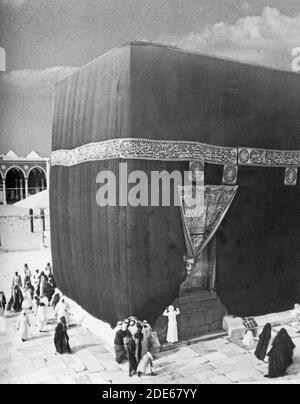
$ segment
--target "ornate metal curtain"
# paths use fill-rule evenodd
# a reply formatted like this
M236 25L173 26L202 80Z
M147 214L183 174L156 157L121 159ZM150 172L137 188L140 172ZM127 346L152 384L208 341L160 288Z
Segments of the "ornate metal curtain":
M179 187L179 191L181 204L181 212L188 256L198 259L203 250L208 244L218 229L230 207L238 190L238 186L224 186L214 185L198 186L194 187L189 185L184 187Z

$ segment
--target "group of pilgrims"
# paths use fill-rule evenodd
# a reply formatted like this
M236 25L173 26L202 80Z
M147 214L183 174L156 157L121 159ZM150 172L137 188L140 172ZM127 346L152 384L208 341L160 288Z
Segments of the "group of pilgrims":
M49 262L41 273L38 268L33 274L29 268L28 264L24 264L24 277L23 282L21 275L16 271L13 277L11 288L11 296L6 307L6 312L13 312L17 313L22 311L25 307L37 311L39 306L51 301L56 291L56 286L51 265ZM4 292L0 292L4 298L6 303Z
M153 361L156 355L160 350L161 345L156 332L153 331L147 320L140 321L135 317L131 316L123 321L119 321L115 329L115 336L114 343L116 362L120 364L127 360L129 364L129 378L136 374L137 376L148 375L156 376L156 374L153 370ZM164 312L163 315L168 318L167 341L168 343L173 344L178 342L177 316L180 314L179 308L175 309L171 304Z
M145 320L142 322L135 317L130 317L123 321L119 321L115 330L114 346L115 350L116 362L120 364L127 360L129 364L129 378L136 374L140 377L143 375L149 375L156 376L153 370L153 365L154 355L159 351L160 345L156 333L153 332L149 323Z
M7 314L12 313L18 313L17 326L20 336L21 341L25 342L31 338L31 326L35 324L39 333L44 333L48 332L47 325L49 321L47 307L52 307L54 311L57 322L55 330L54 342L57 354L71 353L71 349L69 343L69 338L67 330L70 325L70 308L65 298L57 288L55 282L51 264L49 262L43 271L36 270L33 274L26 263L24 266L24 275L23 282L21 275L16 271L13 277L11 288L11 294L8 304L4 292L0 290L0 318L4 319ZM32 322L32 316L35 320Z
M11 295L8 305L4 292L0 290L0 319L4 319L7 314L12 312L19 313L17 324L21 341L25 342L31 338L32 317L34 317L39 333L43 333L48 332L47 326L48 322L48 306L52 307L58 322L55 331L54 342L57 354L70 354L72 353L69 343L69 338L67 330L70 326L70 308L65 298L57 288L55 282L51 265L48 263L44 271L36 270L33 275L27 264L24 264L24 277L23 282L21 275L16 271L12 280L11 291ZM115 337L114 342L116 361L120 364L127 360L129 363L129 376L136 374L140 377L143 375L156 375L153 370L153 365L154 355L160 351L160 343L156 333L152 329L150 325L146 320L142 322L135 317L130 317L123 321L119 321L115 330ZM163 314L168 320L167 342L173 344L178 342L178 334L176 317L180 314L179 310L170 305Z

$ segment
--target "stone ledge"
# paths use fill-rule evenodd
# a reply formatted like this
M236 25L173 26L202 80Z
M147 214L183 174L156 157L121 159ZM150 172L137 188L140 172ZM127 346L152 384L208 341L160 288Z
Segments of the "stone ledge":
M215 334L216 336L224 335L222 328L223 308L216 294L204 291L197 294L193 294L179 297L180 307L181 308L183 298L185 302L184 306L188 309L187 318L178 318L178 327L179 335L184 345L194 343L200 340L208 340L213 339ZM76 303L68 298L74 320L100 338L105 342L107 348L110 352L114 352L114 331L110 325L92 316ZM165 338L167 327L167 321L164 317L159 319L163 322L154 328L162 342ZM182 308L184 313L185 308ZM202 317L201 313L205 314Z
M273 313L262 316L253 316L258 325L258 329L264 328L265 324L270 323L272 327L286 325L292 322L293 320L292 310L278 313ZM225 316L223 320L223 329L228 332L229 337L231 337L235 334L237 334L242 337L246 330L244 326L243 321L241 317Z
M195 302L208 301L213 301L218 299L218 296L214 292L194 290L189 293L184 293L179 295L180 304L189 304L191 301L195 303Z
M169 344L162 344L162 351L168 351L177 349L184 346L188 346L196 344L200 342L210 341L224 337L226 337L226 332L222 331L218 331L220 332L213 332L199 337L181 341L180 342L173 345Z
M114 341L115 333L109 324L102 321L96 318L91 315L75 302L65 296L67 301L70 306L70 312L74 320L84 328L92 332L96 336L100 338L105 344L105 348L112 353L114 353Z

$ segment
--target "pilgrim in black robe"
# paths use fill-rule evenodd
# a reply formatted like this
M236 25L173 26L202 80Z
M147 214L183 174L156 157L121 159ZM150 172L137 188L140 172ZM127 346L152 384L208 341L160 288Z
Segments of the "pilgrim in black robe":
M130 337L127 346L129 363L129 375L130 377L134 374L136 373L138 365L136 357L136 344L133 338L134 337Z
M119 329L116 333L114 343L115 352L116 358L116 362L120 364L121 363L125 360L127 356L125 348L124 339L124 338L126 335L126 331L124 331L121 329Z
M4 293L5 292L0 292L0 313L3 312L3 316L4 315L6 304L6 299Z
M20 312L22 309L23 296L21 291L20 287L16 285L17 286L14 286L12 295L13 301L12 307L15 312Z
M256 348L255 355L259 360L264 361L265 358L267 354L269 344L271 337L271 330L272 332L271 324L267 323L264 327L264 328L262 332L259 337L259 341Z
M142 327L139 323L137 326L137 330L138 330L136 334L135 333L134 338L136 345L136 358L138 365L140 361L141 361L142 357L142 342L143 338Z
M283 377L285 374L287 369L293 362L293 352L295 348L295 345L285 329L281 329L280 331L274 340L272 347L268 355L269 357L269 372L266 377L272 378Z
M51 286L49 282L46 282L43 289L44 289L43 291L43 295L47 297L48 301L50 302L55 292L55 289Z
M60 300L60 293L55 293L52 298L51 300L51 304L54 310L55 310L55 309L57 305Z
M69 337L67 333L67 329L65 321L62 321L62 318L61 320L58 324L55 331L54 341L57 353L62 354L72 354L71 349L69 343Z

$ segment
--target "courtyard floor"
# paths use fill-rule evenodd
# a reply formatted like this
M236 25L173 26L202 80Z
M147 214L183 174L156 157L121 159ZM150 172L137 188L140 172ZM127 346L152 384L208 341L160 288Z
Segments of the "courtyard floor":
M198 342L192 345L176 347L172 349L161 352L154 362L156 377L128 377L128 363L119 365L115 362L111 347L79 324L73 324L69 331L70 343L73 350L73 355L59 356L55 355L53 340L54 335L55 321L52 309L48 307L49 322L47 334L38 334L32 315L31 340L22 343L16 330L17 315L12 315L6 319L6 332L0 332L0 383L51 384L138 384L143 383L158 384L162 383L171 384L221 384L244 383L268 383L273 382L263 377L267 372L267 364L257 361L253 354L223 338L207 341ZM18 269L21 274L23 265L26 261L32 269L41 268L51 259L49 251L41 250L39 251L0 254L0 289L4 289L8 298L9 288L13 272ZM300 383L300 336L293 339L297 347L295 353L295 363L288 371L287 376L275 382Z

